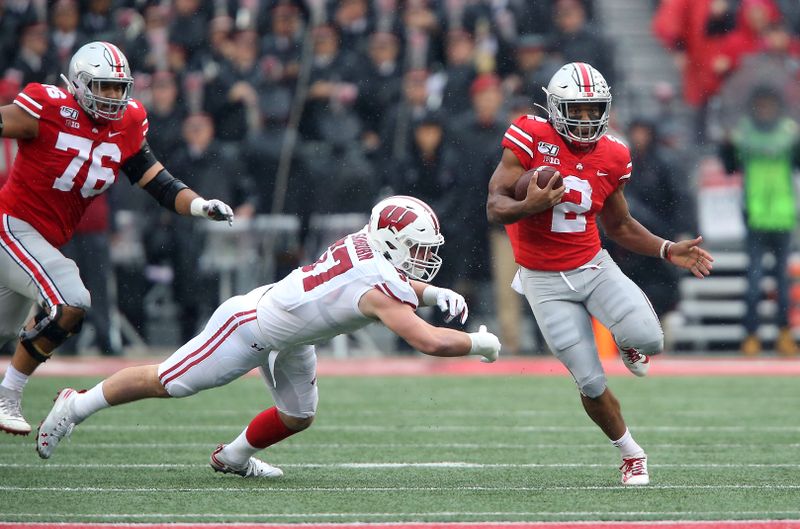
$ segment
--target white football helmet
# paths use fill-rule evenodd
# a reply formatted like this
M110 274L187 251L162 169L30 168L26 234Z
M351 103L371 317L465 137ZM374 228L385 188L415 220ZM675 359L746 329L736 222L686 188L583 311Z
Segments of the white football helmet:
M68 68L67 76L61 76L66 83L68 89L83 109L94 119L114 121L122 119L132 95L133 81L127 59L117 46L106 42L95 41L82 46L71 58ZM103 83L115 83L123 85L122 97L118 99L100 95L100 89Z
M562 66L552 77L546 89L542 88L547 95L547 104L550 120L556 131L569 141L580 144L587 144L596 143L606 132L608 128L610 106L612 98L609 87L602 74L588 63L574 62ZM600 117L592 120L570 119L569 106L581 103L595 103L599 105Z
M444 242L438 219L432 208L422 201L411 196L392 196L381 201L373 207L367 229L367 237L389 261L412 279L429 282L435 277L441 267L442 261L438 254L438 250Z

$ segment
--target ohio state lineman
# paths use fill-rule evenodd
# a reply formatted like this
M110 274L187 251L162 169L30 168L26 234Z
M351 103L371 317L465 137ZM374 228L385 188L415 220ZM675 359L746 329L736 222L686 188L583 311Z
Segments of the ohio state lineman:
M42 458L49 458L62 438L70 434L74 427L92 414L107 407L152 397L183 397L230 382L253 369L259 367L276 404L255 417L232 443L218 446L209 460L213 470L249 477L280 477L283 471L253 457L256 452L308 427L314 418L318 400L314 344L357 329L378 320L424 354L445 357L479 355L489 363L497 359L501 342L482 325L476 334L432 326L415 315L418 304L435 305L447 313L446 319L458 318L464 324L468 314L464 298L456 292L426 284L434 278L442 263L437 251L444 242L437 217L428 205L412 197L394 196L379 202L373 209L367 227L333 244L315 263L296 269L282 280L228 300L217 309L203 331L159 365L133 367L122 370L83 394L68 388L61 391L50 413L40 426L37 437L37 451Z
M81 47L71 59L65 80L67 88L31 83L10 104L0 108L0 135L18 139L19 150L8 181L0 191L0 343L18 335L19 343L0 387L0 429L13 434L27 435L31 429L21 412L22 391L30 375L70 336L79 332L85 312L90 306L90 294L82 283L76 265L56 249L69 241L83 213L93 199L114 183L121 169L130 181L149 192L161 205L178 213L232 222L233 213L230 207L218 200L206 201L173 176L156 160L146 141L148 123L144 107L131 97L133 83L127 59L115 45L104 42L92 42ZM22 328L33 301L38 305L38 314Z
M509 127L502 140L503 156L489 183L487 210L489 221L505 224L519 268L513 287L526 296L551 351L564 363L576 381L585 411L622 453L622 484L639 485L650 483L645 452L632 438L623 419L617 399L608 388L593 336L590 316L594 316L613 333L626 366L637 376L644 376L649 366L649 354L659 353L663 346L663 331L647 297L617 266L601 245L596 220L598 214L607 235L628 250L665 259L701 278L710 273L712 256L699 247L702 237L673 243L656 236L631 217L623 192L632 170L629 149L620 141L607 134L611 93L601 73L586 63L569 63L555 73L546 89L549 121L532 115L522 116ZM524 171L545 165L559 168L545 189L540 189L534 175L524 200L515 201L515 183ZM563 175L564 185L554 188L557 175Z

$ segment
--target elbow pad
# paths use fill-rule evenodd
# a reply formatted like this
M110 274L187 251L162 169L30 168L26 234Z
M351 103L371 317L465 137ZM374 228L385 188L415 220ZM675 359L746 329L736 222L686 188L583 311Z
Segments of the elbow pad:
M126 174L131 184L135 184L139 182L146 172L158 162L150 149L149 143L145 142L137 153L132 156L121 166L121 170Z
M164 207L176 212L175 204L175 200L178 193L182 190L189 187L181 181L174 177L164 168L149 182L143 187L149 193Z

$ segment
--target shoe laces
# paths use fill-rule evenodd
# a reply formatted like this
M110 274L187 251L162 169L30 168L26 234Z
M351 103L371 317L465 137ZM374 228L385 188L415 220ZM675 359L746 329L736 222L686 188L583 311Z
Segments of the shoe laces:
M21 403L20 399L14 398L10 396L6 395L0 395L0 409L5 413L11 416L22 416L21 407Z
M620 469L623 473L634 476L639 475L646 475L646 471L644 466L646 459L643 457L637 457L633 458L628 458L624 459Z
M633 348L628 349L622 349L623 356L628 362L632 364L638 362L645 356Z

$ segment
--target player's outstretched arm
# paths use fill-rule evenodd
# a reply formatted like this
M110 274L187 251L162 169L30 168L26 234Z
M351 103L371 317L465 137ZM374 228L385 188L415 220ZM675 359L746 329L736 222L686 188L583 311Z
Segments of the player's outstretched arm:
M387 296L377 290L373 289L363 295L359 302L359 309L367 316L381 320L387 327L409 343L413 348L431 356L452 357L471 355L479 355L483 357L483 361L492 362L497 359L501 346L499 340L494 334L487 332L483 325L478 333L466 333L456 330L432 326L417 316L410 306Z
M435 286L416 280L411 280L412 286L424 306L438 306L441 311L445 313L444 320L448 323L457 318L463 326L468 317L468 307L465 298L460 294L450 289Z
M39 124L38 120L23 110L15 104L11 104L0 107L0 136L9 138L20 139L28 139L35 138L38 134Z
M196 216L218 221L227 220L231 225L234 215L232 209L222 201L214 199L207 201L192 190L180 180L171 175L167 169L155 158L146 140L139 151L124 162L122 169L131 181L148 192L164 207L186 216Z

